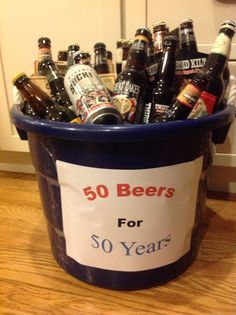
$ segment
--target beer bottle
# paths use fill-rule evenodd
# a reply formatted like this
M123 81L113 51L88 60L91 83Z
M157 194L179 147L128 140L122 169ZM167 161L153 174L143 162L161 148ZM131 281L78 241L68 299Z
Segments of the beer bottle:
M102 74L109 73L109 69L107 59L106 50L106 46L104 43L100 42L99 42L94 45L94 51L95 55L94 62L94 68L98 74Z
M90 65L91 67L90 58L90 54L88 52L84 51L79 51L74 54L74 63L77 64L83 64Z
M73 57L76 52L80 50L80 46L76 43L74 43L70 45L69 44L68 49L67 64L68 68L74 64L74 62Z
M207 58L207 54L202 53L198 51L196 39L192 19L184 19L180 24L179 31L180 29L180 51L177 57L176 68L176 90L182 90L182 89L190 79L194 76L197 71L203 67L205 63Z
M198 52L197 44L194 31L192 19L186 19L182 21L180 25L180 43L182 54L182 59L190 59L192 58L194 53Z
M176 98L176 99L173 105L170 110L165 115L161 116L154 121L159 122L163 122L167 121L176 120L186 119L196 103L200 96L201 92L205 89L211 78L208 74L200 70L199 70L186 86L182 89Z
M156 83L157 69L157 65L155 57L153 39L151 39L149 45L147 55L146 70L147 82L147 86L145 96L145 100L144 111L142 119L142 123L149 123L149 119L151 111L151 106L153 95L153 91Z
M227 20L221 23L219 32L216 38L203 70L205 72L210 75L212 79L207 87L204 91L205 93L213 95L215 99L211 105L213 113L221 109L223 99L225 90L225 86L223 78L224 72L227 65L230 52L232 39L235 33L236 24L233 21ZM208 108L207 99L206 101L203 94L201 98Z
M107 59L109 71L109 73L114 73L114 68L113 59L113 55L111 51L107 50Z
M40 87L33 83L28 76L24 73L19 73L14 77L12 81L14 86L19 90L27 105L23 108L23 112L33 117L37 117L42 118L49 120L60 121L70 121L77 116L70 110L61 106L56 104Z
M151 40L152 35L149 29L145 27L141 27L136 31L134 41L129 52L126 67L118 76L116 80L113 92L114 93L113 102L117 107L120 111L125 121L131 123L141 123L144 106L144 94L147 82L145 72L145 68L147 56L147 51L149 43Z
M58 51L58 53L57 60L60 61L67 62L68 56L68 51L66 50L62 50Z
M66 50L62 50L58 51L58 53L56 65L60 73L60 74L64 76L68 68L67 63L68 55L68 51Z
M40 68L43 74L45 74L51 90L52 94L55 98L56 102L60 105L64 106L65 105L68 107L72 105L69 98L64 86L64 78L55 64L52 59L45 59L47 60L43 60L40 64Z
M154 45L155 57L158 65L160 62L163 50L163 41L168 32L168 28L165 22L158 22L153 25L153 35Z
M133 40L124 40L122 44L122 48L123 52L122 57L122 62L121 71L123 71L124 70L126 66L127 60L129 53L130 49L132 45Z
M40 37L38 40L38 62L39 64L42 60L52 58L51 45L51 40L49 38L45 37ZM40 72L39 65L38 67L38 74L40 75L44 75Z
M117 75L121 72L122 64L123 51L122 44L122 40L120 40L116 42L116 71Z
M152 108L151 112L151 116L150 121L154 121L164 114L170 109L175 92L174 85L175 74L176 58L176 48L178 40L176 36L171 35L167 35L164 39L163 46L163 54L160 63L158 78L158 80L153 92Z

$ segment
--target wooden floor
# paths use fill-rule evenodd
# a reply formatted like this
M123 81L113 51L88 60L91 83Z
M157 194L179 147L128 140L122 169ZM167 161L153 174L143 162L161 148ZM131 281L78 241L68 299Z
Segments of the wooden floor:
M82 282L68 274L58 266L51 254L45 222L43 215L35 176L13 173L0 172L0 314L43 314L64 314L68 315L89 314L109 315L150 314L171 315L182 314L211 314L215 315L236 314L236 201L227 201L212 199L207 199L207 207L202 229L202 243L197 259L185 273L175 280L161 286L143 290L126 292L113 291L95 287Z

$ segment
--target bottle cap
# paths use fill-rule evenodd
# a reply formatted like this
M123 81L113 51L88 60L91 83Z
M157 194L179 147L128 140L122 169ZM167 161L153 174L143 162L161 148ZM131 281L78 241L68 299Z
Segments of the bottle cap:
M110 50L107 50L106 55L107 53L107 58L113 59L112 58L113 54L112 53Z
M227 20L223 21L220 25L220 29L225 28L231 29L234 33L235 32L236 26L235 22L231 20Z
M123 39L119 39L121 40L116 41L116 47L118 48L122 47L122 45Z
M136 31L135 36L140 35L142 35L148 38L149 40L150 41L152 37L152 34L149 28L147 27L139 27Z
M164 37L163 44L165 46L169 46L174 44L176 45L178 41L178 40L177 36L171 35L167 35Z
M58 61L67 61L68 55L68 51L66 50L60 50L62 51L58 51Z
M102 42L97 42L99 43L95 43L94 48L95 50L100 49L104 49L105 50L106 49L106 45Z
M51 44L51 40L47 37L40 37L38 40L38 46L47 45L45 46L50 46Z
M68 46L68 51L79 51L80 49L80 48L79 44L75 43L73 43Z
M130 47L129 46L129 42L132 40L124 39L122 42L122 48Z
M161 22L157 22L153 24L153 31L154 33L158 31L167 31L167 26L165 22L163 21L159 21Z
M22 72L16 74L15 75L12 80L13 86L17 80L25 76L26 77L27 77L26 73Z
M180 28L192 28L193 26L193 20L191 19L184 19L180 24Z
M84 51L79 51L75 53L73 57L74 61L77 62L82 59L85 58L89 58L90 56L90 54L88 52Z

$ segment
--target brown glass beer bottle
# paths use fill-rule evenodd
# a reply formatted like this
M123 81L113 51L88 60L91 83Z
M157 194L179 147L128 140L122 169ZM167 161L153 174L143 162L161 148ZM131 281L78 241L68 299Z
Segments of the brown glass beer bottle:
M147 51L149 43L152 35L149 29L145 27L140 27L136 32L135 36L134 41L129 52L127 63L125 68L118 76L116 80L115 85L113 90L114 96L112 101L120 111L125 121L131 123L141 123L144 106L144 95L147 83L146 78L145 72L145 68L147 56Z
M59 121L65 121L69 122L77 116L69 109L56 104L40 87L33 83L28 76L24 73L19 73L13 78L12 82L20 92L22 96L27 103L25 110L26 110L28 114L34 117L38 117L43 118L48 120ZM23 110L24 113L24 107Z

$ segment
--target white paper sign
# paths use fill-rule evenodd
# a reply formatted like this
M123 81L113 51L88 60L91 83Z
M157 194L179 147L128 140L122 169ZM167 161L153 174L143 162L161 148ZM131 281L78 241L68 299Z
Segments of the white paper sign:
M175 262L190 250L191 233L194 223L198 184L202 167L202 157L193 161L165 167L144 169L126 170L107 169L88 167L57 161L56 163L61 192L63 221L63 225L66 242L66 251L68 255L81 264L108 270L127 271L135 271L146 270L163 266Z

